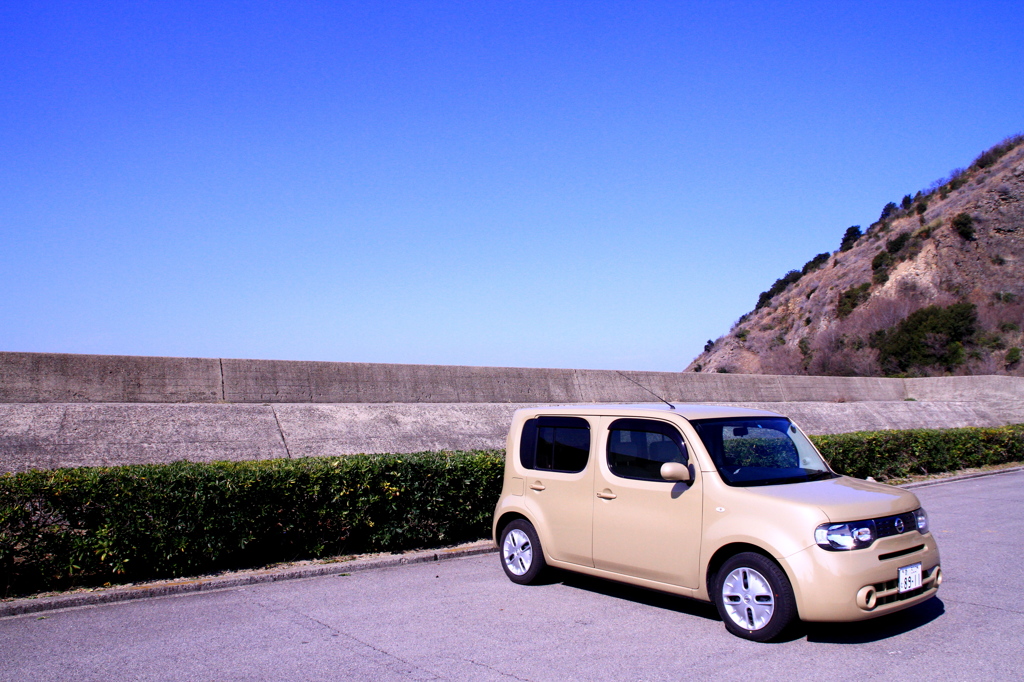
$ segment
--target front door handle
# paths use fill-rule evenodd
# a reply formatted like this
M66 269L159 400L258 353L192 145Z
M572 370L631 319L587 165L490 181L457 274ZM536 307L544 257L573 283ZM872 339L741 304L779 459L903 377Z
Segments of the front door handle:
M529 486L531 490L542 491L546 489L546 486L541 483L540 481L536 481Z
M610 499L614 499L618 496L608 489L604 490L596 493L597 497L601 499L612 500Z

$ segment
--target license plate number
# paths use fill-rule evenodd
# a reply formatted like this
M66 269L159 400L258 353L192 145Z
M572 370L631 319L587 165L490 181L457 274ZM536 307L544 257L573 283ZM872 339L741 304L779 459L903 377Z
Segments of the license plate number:
M920 562L909 566L899 568L898 591L900 593L911 591L922 587L922 566Z

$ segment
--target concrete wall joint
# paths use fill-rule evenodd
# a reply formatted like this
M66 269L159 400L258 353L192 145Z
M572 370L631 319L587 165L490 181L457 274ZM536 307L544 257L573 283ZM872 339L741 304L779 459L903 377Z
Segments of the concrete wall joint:
M276 409L274 405L270 405L270 409L273 415L281 441L288 459L293 459L286 436Z
M220 386L220 394L219 398L221 402L226 401L225 392L225 384L224 373L223 358L218 359L219 370Z

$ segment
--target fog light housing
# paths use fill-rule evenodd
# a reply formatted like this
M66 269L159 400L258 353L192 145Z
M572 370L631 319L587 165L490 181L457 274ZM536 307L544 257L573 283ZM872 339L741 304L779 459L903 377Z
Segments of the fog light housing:
M860 589L857 594L856 601L857 605L861 608L868 611L873 610L877 604L877 592L873 586L865 586Z

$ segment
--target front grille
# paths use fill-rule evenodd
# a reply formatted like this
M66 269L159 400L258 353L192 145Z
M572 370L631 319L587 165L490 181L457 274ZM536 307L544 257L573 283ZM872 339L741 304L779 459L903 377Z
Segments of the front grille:
M902 534L897 529L897 518L903 522L903 533L913 530L917 530L917 525L916 518L913 512L909 512L903 514L875 519L876 535L879 538Z
M920 595L929 590L933 587L935 572L939 566L936 566L922 573L922 586L914 590L902 593L898 593L898 580L896 579L880 583L874 585L877 596L877 606L910 599Z

